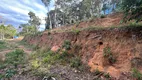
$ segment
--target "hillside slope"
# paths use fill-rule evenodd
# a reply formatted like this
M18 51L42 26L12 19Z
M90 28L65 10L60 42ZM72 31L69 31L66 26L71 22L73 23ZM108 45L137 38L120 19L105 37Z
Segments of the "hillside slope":
M68 50L69 53L74 54L82 56L81 57L82 62L90 67L90 71L92 72L96 70L97 69L100 71L107 72L113 77L114 77L117 79L126 77L126 75L130 73L132 69L132 68L136 67L138 70L142 72L142 64L141 66L142 58L142 27L141 25L135 26L137 25L133 25L129 26L125 26L120 28L105 28L101 29L91 28L87 28L82 31L74 31L58 33L56 32L48 32L37 35L27 36L22 40L32 45L34 44L35 45L41 47L51 48L51 49L56 47L60 49L62 49L62 46L65 40L71 41L71 50Z

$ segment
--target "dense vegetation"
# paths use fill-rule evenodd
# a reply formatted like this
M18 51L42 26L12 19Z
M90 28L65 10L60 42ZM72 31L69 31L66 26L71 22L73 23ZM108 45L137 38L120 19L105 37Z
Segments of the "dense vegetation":
M11 38L15 37L13 36L16 35L16 29L11 25L6 26L4 25L0 25L0 39Z

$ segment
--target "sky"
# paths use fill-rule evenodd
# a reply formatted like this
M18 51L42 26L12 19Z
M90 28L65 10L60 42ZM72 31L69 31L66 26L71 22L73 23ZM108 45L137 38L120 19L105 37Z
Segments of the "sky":
M45 6L44 5L41 0L0 0L0 20L6 21L5 22L6 25L10 24L16 27L17 29L21 23L22 24L28 23L29 18L30 19L28 15L28 12L31 11L35 13L41 20L40 30L43 30L45 27L45 22L44 18L46 17L47 10ZM54 0L52 0L51 3L50 9L54 9L53 4L54 4Z

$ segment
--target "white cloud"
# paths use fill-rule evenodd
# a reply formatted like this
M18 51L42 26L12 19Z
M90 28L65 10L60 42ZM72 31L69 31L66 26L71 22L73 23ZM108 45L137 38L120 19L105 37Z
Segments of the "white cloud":
M45 24L44 18L46 17L47 10L45 6L42 4L41 0L1 0L0 3L0 15L1 15L7 19L10 19L8 20L16 23L20 23L18 24L23 23L27 23L28 18L29 20L28 16L28 12L31 11L35 13L41 20L42 26ZM51 7L52 9L54 8L52 7ZM2 12L5 11L5 13ZM14 14L14 15L12 14L13 12Z

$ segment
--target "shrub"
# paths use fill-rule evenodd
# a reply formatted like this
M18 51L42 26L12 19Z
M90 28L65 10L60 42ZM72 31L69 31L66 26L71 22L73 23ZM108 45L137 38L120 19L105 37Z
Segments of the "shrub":
M113 64L114 63L116 62L116 58L112 55L112 52L110 47L106 47L103 49L103 53L104 57L108 59L109 63Z
M70 50L71 48L71 41L67 40L65 40L62 46L64 48L67 50Z
M6 70L6 72L5 77L9 79L10 78L17 73L16 72L16 71L12 69L10 69Z
M37 60L35 60L31 62L31 64L33 68L34 69L38 69L36 68L40 67L39 61Z
M108 74L110 73L104 73L104 77L108 79L112 77Z
M25 55L24 51L20 49L17 49L14 51L6 54L6 63L10 64L14 64L15 66L19 64L24 62L25 56Z
M1 46L2 44L6 44L5 43L4 41L0 41Z
M72 58L70 62L71 67L76 68L78 69L82 64L80 57L74 57L76 58Z
M137 79L138 80L142 80L142 73L140 73L135 67L133 70L132 68L132 73L133 77Z
M3 49L7 48L6 43L7 42L1 41L0 42L0 49Z

